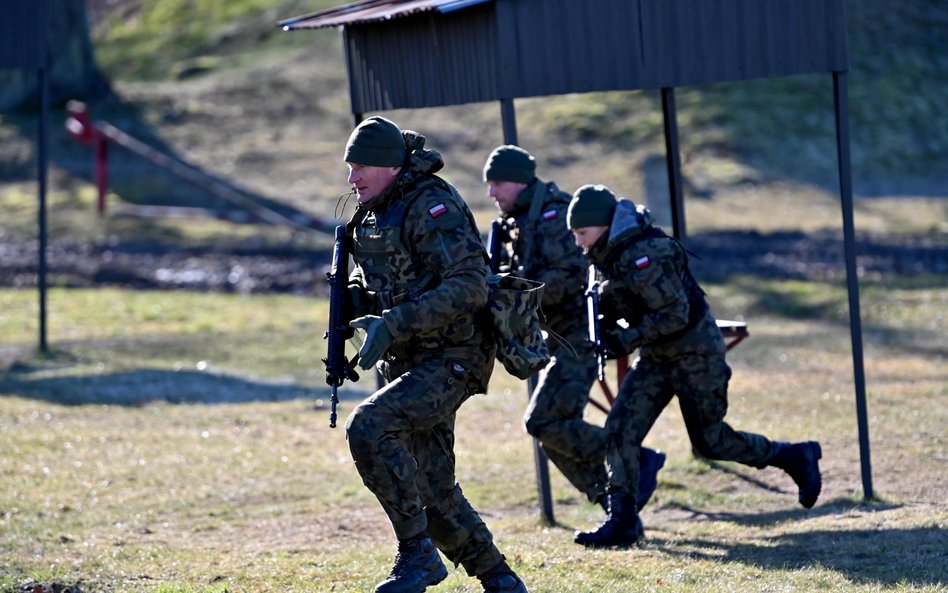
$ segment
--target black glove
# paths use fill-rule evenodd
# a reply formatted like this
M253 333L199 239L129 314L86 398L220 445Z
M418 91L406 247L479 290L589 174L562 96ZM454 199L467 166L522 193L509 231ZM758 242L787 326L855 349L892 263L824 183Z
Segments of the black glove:
M346 296L349 308L346 312L350 315L346 319L352 319L367 315L373 315L378 313L376 293L372 291L367 290L358 284L348 284Z
M613 359L618 358L627 354L626 350L619 335L619 331L601 331L599 353L603 354L608 358Z
M372 367L383 355L393 341L393 337L382 318L374 315L368 315L352 320L349 325L354 328L360 328L366 330L366 338L359 352L359 366L366 370Z

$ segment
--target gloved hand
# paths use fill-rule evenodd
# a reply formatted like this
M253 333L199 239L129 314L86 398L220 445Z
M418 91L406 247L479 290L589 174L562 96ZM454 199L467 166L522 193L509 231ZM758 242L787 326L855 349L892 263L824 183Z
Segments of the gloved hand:
M601 341L600 350L607 358L614 359L627 354L626 350L619 335L619 331L607 331L602 331L600 341Z
M359 352L359 366L366 370L374 366L393 342L393 337L382 318L375 315L368 315L354 319L349 323L350 327L364 329L366 333L366 338Z
M367 290L358 284L349 284L347 287L346 299L349 317L353 319L365 315L375 314L377 312L376 293Z

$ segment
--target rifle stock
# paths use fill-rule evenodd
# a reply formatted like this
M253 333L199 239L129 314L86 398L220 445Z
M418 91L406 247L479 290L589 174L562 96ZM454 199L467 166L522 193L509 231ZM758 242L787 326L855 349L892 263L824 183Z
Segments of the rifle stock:
M588 276L587 289L585 293L587 309L588 337L595 347L597 358L597 375L599 381L605 381L605 369L606 359L605 350L603 346L600 321L599 300L600 293L599 292L600 284L596 276L596 270L594 265L590 265L588 269Z
M338 398L337 391L346 379L353 381L358 380L358 374L353 370L358 360L357 354L350 361L345 354L345 341L352 331L348 324L346 309L346 295L348 275L348 263L349 253L345 225L338 225L335 230L335 241L331 268L327 275L330 290L328 328L324 335L327 340L327 357L323 359L326 369L326 380L331 389L330 408L330 428L336 427Z

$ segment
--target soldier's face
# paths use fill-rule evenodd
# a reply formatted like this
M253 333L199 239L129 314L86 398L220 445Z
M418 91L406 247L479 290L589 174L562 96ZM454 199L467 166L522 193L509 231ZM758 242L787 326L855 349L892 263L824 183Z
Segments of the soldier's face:
M576 245L581 248L585 254L600 238L609 228L608 226L594 226L592 227L584 227L572 229Z
M508 181L488 180L487 185L488 196L493 199L498 209L502 212L507 213L512 211L518 197L526 187L526 184L516 182Z
M360 204L366 203L384 192L393 182L400 172L401 167L383 167L364 165L356 163L347 163L348 169L348 182L353 188L357 195Z

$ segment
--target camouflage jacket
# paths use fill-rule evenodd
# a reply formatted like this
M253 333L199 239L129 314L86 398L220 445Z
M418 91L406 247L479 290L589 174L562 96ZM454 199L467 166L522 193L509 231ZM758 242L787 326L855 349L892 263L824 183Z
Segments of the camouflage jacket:
M354 268L348 283L359 285L373 296L374 313L381 315L395 340L383 357L395 375L401 374L422 361L438 357L456 359L476 375L485 389L493 368L494 350L489 324L485 324L488 268L486 254L470 210L453 186L433 174L443 167L441 156L435 151L423 149L424 137L414 137L410 162L382 195L358 207L347 225L353 241Z
M725 353L723 339L701 291L689 270L687 252L679 242L651 225L651 216L647 209L620 198L609 230L587 254L604 277L601 300L604 309L613 311L615 316L627 320L629 328L620 332L619 337L628 353L638 347L641 355L659 359L670 359L685 353Z
M509 245L507 256L509 272L545 283L541 306L546 325L554 332L572 342L586 340L585 302L584 297L587 264L566 223L566 213L571 196L559 190L555 183L535 180L522 191L512 211L501 218ZM531 204L540 199L542 206L533 210L537 215L531 220ZM555 349L556 343L552 338L549 342L551 349Z

